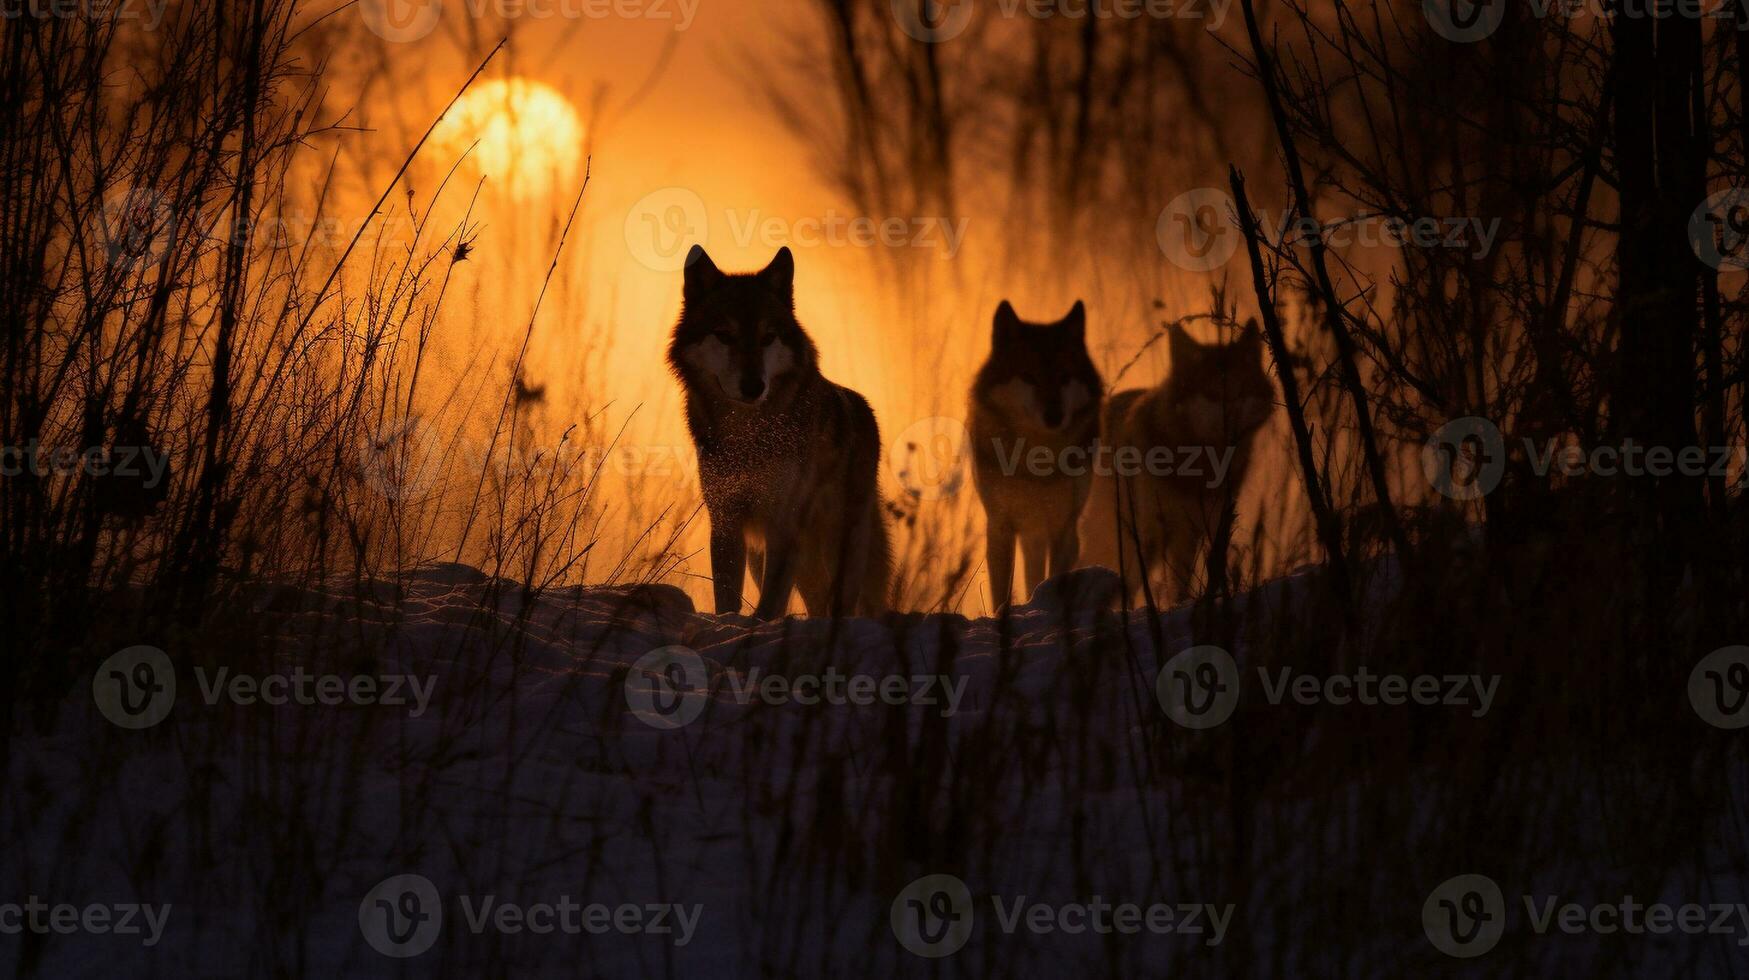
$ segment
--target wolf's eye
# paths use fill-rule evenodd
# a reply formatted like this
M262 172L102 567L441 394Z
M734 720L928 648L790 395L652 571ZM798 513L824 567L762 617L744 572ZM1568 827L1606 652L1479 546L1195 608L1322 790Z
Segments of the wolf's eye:
M769 347L777 341L778 337L775 333L763 335L761 342L761 346Z
M733 346L737 339L732 332L725 330L718 330L713 332L711 336L719 342L726 346Z

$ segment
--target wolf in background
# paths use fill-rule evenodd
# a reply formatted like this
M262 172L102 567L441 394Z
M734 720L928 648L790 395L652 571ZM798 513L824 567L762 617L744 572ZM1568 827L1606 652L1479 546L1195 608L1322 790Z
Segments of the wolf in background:
M772 620L785 615L792 589L799 589L810 616L876 615L886 610L890 552L878 488L881 441L875 415L862 395L828 381L819 371L817 349L794 316L794 258L786 246L757 274L726 274L695 244L687 257L682 310L668 349L668 362L683 388L687 423L698 453L700 480L710 525L710 550L716 612L740 612L744 574L750 563L761 590L754 616Z
M1234 343L1206 345L1193 340L1179 323L1168 326L1170 374L1158 387L1120 391L1106 401L1101 424L1101 459L1108 464L1097 468L1090 500L1080 520L1086 562L1123 570L1126 590L1138 594L1145 576L1165 571L1170 579L1165 599L1178 602L1192 593L1196 559L1206 542L1224 548L1230 527L1226 520L1247 474L1254 438L1274 411L1275 391L1264 365L1261 333L1255 320L1250 320ZM1203 465L1194 472L1156 472L1146 462L1123 469L1124 451L1132 463L1163 446L1183 458L1185 450L1197 450L1206 456L1231 453L1226 465L1215 470ZM1221 477L1211 486L1210 472Z
M1006 300L995 313L990 354L971 387L969 415L974 481L986 514L986 557L995 609L999 613L1010 605L1016 540L1024 551L1026 591L1029 597L1045 577L1076 568L1079 552L1077 521L1090 487L1089 459L1096 442L1103 382L1087 351L1085 305L1079 301L1064 319L1047 325L1022 322ZM1042 468L1028 462L1038 446L1049 450L1049 460Z

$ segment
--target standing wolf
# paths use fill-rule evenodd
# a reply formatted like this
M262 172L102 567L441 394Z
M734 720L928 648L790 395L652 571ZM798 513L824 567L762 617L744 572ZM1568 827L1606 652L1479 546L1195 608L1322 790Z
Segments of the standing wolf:
M1263 365L1261 333L1252 319L1232 345L1205 345L1194 341L1178 323L1169 327L1170 376L1157 388L1120 391L1107 401L1101 427L1101 464L1081 526L1088 563L1118 569L1120 545L1126 589L1136 593L1145 575L1164 570L1171 574L1168 600L1186 598L1194 580L1194 562L1205 540L1224 548L1227 526L1223 518L1230 509L1247 472L1254 438L1274 410L1274 389Z
M889 550L877 483L881 442L875 417L864 397L821 376L816 348L795 318L793 301L794 259L788 247L781 249L766 269L754 274L724 274L696 244L687 258L681 315L668 348L668 360L684 391L687 423L697 449L703 494L710 521L710 545L716 612L740 612L743 581L749 558L761 591L754 616L770 620L785 615L792 587L799 588L810 615L874 615L886 610Z
M1087 351L1085 306L1078 301L1064 320L1043 325L1022 322L1006 300L995 313L991 354L976 377L970 396L969 426L975 483L987 518L986 558L997 612L1010 606L1016 538L1022 545L1025 561L1025 586L1029 597L1049 571L1052 576L1076 567L1079 548L1076 522L1089 492L1091 455L1096 441L1103 382Z

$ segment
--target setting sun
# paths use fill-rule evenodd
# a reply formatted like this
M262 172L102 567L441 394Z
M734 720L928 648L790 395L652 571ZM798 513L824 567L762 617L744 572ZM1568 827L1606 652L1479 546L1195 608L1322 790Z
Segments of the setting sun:
M525 78L487 81L468 91L433 132L433 141L438 153L451 160L472 148L468 163L473 171L486 176L489 185L505 189L516 199L528 200L546 196L557 186L568 186L577 176L583 141L583 126L572 104L553 87Z

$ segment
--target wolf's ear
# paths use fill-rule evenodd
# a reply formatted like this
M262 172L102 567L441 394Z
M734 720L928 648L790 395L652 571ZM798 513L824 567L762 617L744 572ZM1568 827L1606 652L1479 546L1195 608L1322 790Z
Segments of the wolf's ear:
M708 293L721 283L725 277L701 246L694 244L691 248L686 259L684 277L683 298L690 301Z
M1249 318L1242 330L1237 343L1243 347L1254 349L1261 347L1262 335L1257 318Z
M788 247L784 246L778 252L766 268L759 273L760 279L777 292L785 296L793 296L795 268L793 254Z
M1086 316L1085 304L1078 299L1074 306L1061 323L1062 328L1067 331L1072 338L1079 342L1085 342Z
M1003 299L996 312L993 320L992 348L1001 348L1008 342L1016 338L1022 328L1021 322L1010 302Z

